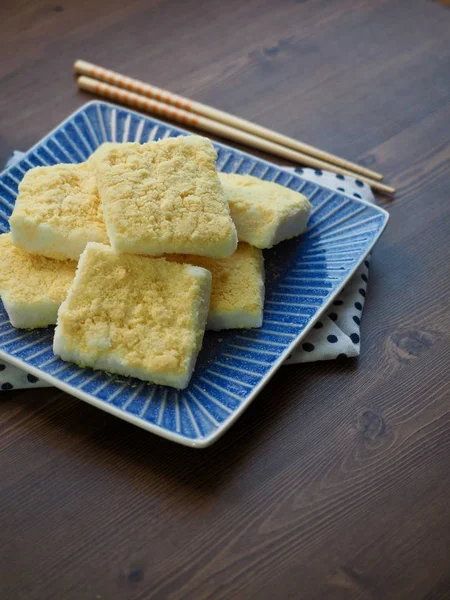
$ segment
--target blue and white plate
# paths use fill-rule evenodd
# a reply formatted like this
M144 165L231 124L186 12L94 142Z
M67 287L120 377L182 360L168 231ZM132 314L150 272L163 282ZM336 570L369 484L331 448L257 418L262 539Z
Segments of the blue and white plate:
M26 331L13 328L0 302L0 357L93 405L156 434L188 446L205 447L217 440L241 414L333 300L375 244L387 223L388 215L384 210L359 200L353 199L307 181L274 165L222 144L215 144L218 154L218 169L228 173L251 174L264 180L273 181L304 194L313 205L307 233L300 238L284 242L265 252L266 280L266 296L263 327L256 330L233 330L217 333L207 332L189 388L180 391L98 371L80 368L54 356L52 350L53 328ZM0 232L9 231L8 219L15 203L19 183L28 169L36 166L83 162L104 141L149 141L188 133L157 120L111 104L95 101L83 106L29 151L22 160L0 174Z

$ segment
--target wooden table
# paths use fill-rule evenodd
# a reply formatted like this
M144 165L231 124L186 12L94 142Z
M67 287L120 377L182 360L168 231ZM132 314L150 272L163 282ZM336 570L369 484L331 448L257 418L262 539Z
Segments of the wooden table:
M450 599L449 263L450 9L433 1L352 0L211 0L170 2L138 0L2 0L0 12L1 47L0 80L0 162L16 148L26 149L90 97L77 92L71 73L72 61L80 56L248 118L382 171L399 190L395 201L380 200L391 213L390 225L374 253L362 330L362 354L359 360L283 367L240 420L215 446L194 451L162 440L53 389L2 393L0 399L0 596L1 600L222 599Z

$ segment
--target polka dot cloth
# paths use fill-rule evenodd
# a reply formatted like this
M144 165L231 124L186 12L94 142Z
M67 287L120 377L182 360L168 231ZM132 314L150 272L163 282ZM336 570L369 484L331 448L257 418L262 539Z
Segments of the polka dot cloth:
M33 375L29 374L6 362L2 359L0 359L0 390L3 391L35 387L48 387L50 384L39 379Z
M326 313L314 326L306 337L284 363L289 364L335 359L342 360L360 355L360 322L365 299L368 279L368 271L370 256L364 263ZM361 181L324 171L304 168L296 170L303 178L348 195L354 197L373 202L374 198L369 186ZM47 387L50 385L0 359L0 391L37 387ZM16 151L6 165L10 166L24 155ZM294 172L296 169L286 169Z
M358 356L360 352L360 324L366 293L368 278L369 256L338 297L285 362L287 364L310 362L335 359L342 360ZM374 202L374 197L370 188L367 184L349 177L319 170L304 169L287 169L293 172L297 171L303 178L355 198L361 198L370 202Z
M360 325L365 296L361 294L361 290L365 292L368 283L361 278L367 279L368 273L369 259L359 269L333 304L314 326L303 341L299 345L284 363L289 364L304 362L311 362L319 360L343 359L358 356L360 352Z

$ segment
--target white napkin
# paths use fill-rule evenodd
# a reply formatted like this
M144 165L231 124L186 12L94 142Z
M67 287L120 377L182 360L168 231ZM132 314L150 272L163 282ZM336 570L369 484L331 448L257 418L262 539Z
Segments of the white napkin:
M306 337L286 360L284 364L290 364L335 359L344 359L358 356L360 352L360 323L367 287L369 260L369 256L329 309L326 316L322 317ZM303 178L350 196L374 202L374 197L369 186L361 181L324 171L319 170L294 168L285 169L300 174ZM49 383L43 381L0 359L0 390L6 390L36 387L50 387ZM6 166L10 166L22 158L24 153L15 151Z
M360 324L367 288L370 255L364 262L323 317L316 323L314 327L286 360L284 364L311 362L320 360L343 359L359 356L360 352ZM368 185L359 180L325 171L306 168L287 168L286 170L300 174L303 178L349 196L358 198L373 203L375 199L371 189Z

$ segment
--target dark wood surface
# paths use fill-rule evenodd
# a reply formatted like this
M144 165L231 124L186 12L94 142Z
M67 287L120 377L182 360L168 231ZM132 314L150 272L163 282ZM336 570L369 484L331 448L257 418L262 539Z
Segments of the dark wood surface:
M362 330L362 356L355 361L316 363L282 368L245 414L217 444L205 450L190 450L153 436L53 389L2 393L0 399L0 596L1 600L222 599L450 599L450 464L449 373L450 95L450 10L440 3L423 0L229 0L146 1L142 0L2 0L0 7L0 163L15 149L26 149L90 97L77 92L71 72L73 59L83 58L138 77L253 120L382 171L399 190L395 201L380 201L391 213L390 225L374 253Z

